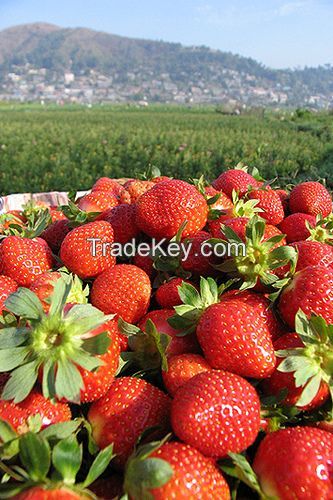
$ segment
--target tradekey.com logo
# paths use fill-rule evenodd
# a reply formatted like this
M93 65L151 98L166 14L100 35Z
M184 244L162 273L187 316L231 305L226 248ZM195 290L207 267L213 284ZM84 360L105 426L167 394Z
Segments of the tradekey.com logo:
M183 261L187 259L191 253L193 244L190 240L186 242L171 242L166 239L158 240L152 239L150 243L144 242L138 242L134 239L124 244L113 242L104 242L99 238L88 238L87 240L90 244L90 249L92 257L105 257L109 255L122 258L132 258L137 255L144 257L162 257L181 258ZM201 244L199 251L202 256L207 257L242 257L246 256L246 247L245 243L231 242L224 241L214 242L208 240Z

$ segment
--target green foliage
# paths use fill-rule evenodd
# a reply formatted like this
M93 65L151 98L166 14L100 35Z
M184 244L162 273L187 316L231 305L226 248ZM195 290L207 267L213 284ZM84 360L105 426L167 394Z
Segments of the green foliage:
M329 184L333 165L333 125L329 113L291 113L253 112L238 116L229 116L218 113L212 108L196 108L153 106L143 109L133 106L97 106L90 109L78 106L58 107L3 105L0 109L0 195L17 192L83 189L89 188L98 176L130 177L146 170L149 165L157 166L164 175L173 175L184 179L199 177L202 173L209 180L219 175L224 169L233 167L240 162L257 167L265 178L278 177L278 184L282 185L305 179L326 177Z

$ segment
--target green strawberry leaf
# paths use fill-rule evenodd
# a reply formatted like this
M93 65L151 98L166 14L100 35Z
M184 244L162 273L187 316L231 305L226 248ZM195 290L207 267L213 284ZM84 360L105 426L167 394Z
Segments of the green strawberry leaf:
M112 459L116 456L113 452L113 443L108 446L100 451L94 460L82 485L85 488L92 484L92 483L98 479L98 478L107 468Z
M132 459L129 463L125 476L124 488L126 493L132 498L152 498L148 490L161 487L164 485L173 477L173 470L171 466L167 461L153 457L149 457L144 459L136 458L138 459Z
M30 330L26 328L20 328L11 327L0 330L0 349L9 349L17 347L21 345L26 341L29 336Z
M80 391L84 389L84 385L82 377L77 367L71 362L67 358L58 360L57 369L55 382L55 386L57 397L60 399L64 398L68 401L75 403L80 403Z
M44 438L50 441L56 441L60 440L65 439L77 433L80 428L83 424L84 420L83 418L77 418L70 421L53 424L40 431L40 435Z
M46 439L39 435L31 432L28 432L21 437L19 442L20 458L21 461L28 473L30 478L34 481L43 481L46 477L50 468L51 459L50 454L50 447Z
M225 465L221 464L221 469L227 474L233 477L238 479L244 483L248 486L254 491L258 493L262 497L262 491L257 477L251 466L247 460L243 455L229 452L228 456L229 455L233 463L233 466Z
M61 278L56 281L53 292L50 298L50 302L51 306L50 305L49 315L52 316L61 313L71 290L72 284L72 280L70 276L62 273Z
M106 353L111 343L111 339L109 336L107 331L106 331L96 335L88 338L83 341L82 348L91 354L96 355L101 355Z
M72 435L58 442L54 447L52 453L52 463L61 476L65 484L71 485L75 484L76 476L80 469L83 455L82 445L79 445L75 436Z
M5 386L2 393L2 399L9 400L13 400L15 404L24 400L28 396L35 384L37 380L38 374L38 368L39 366L38 359L17 368L11 373L10 377Z
M32 320L36 320L40 319L44 316L44 312L40 301L37 296L33 292L26 288L19 288L16 292L12 293L7 299L5 303L5 307L11 312L17 316Z
M1 443L5 443L12 440L17 438L17 434L15 431L8 422L4 420L0 420L0 441Z

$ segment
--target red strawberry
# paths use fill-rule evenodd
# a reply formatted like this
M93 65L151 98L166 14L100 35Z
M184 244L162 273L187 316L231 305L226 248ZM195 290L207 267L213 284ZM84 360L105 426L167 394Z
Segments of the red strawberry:
M271 301L263 294L254 292L250 290L247 290L239 292L238 290L232 290L228 291L222 295L221 300L223 302L227 300L232 300L236 299L246 303L254 308L257 313L259 313L269 330L272 340L274 341L286 332L284 325L281 322L276 316L271 306Z
M63 212L61 211L60 207L55 206L51 206L50 208L49 206L49 211L51 218L52 223L53 223L60 220L67 220L67 218Z
M175 306L180 305L182 302L180 298L178 288L184 281L189 283L190 282L181 278L175 277L159 286L156 292L155 298L159 306L164 309L171 309Z
M233 230L241 240L245 241L245 237L246 227L250 219L246 217L236 217L228 219L222 221L222 223ZM209 227L211 234L214 238L221 238L225 239L221 225L221 220L215 220L209 222Z
M94 371L85 370L80 367L80 371L84 384L84 390L81 390L81 394L80 399L81 403L96 401L106 394L113 381L118 368L120 351L119 334L117 323L115 320L111 320L91 332L87 338L94 336L106 331L111 341L110 345L106 353L105 353L97 357L104 363Z
M63 486L55 486L50 488L51 487L34 486L22 492L14 497L17 500L82 500L91 498L91 496L86 495L82 493L78 493Z
M269 378L263 382L263 387L266 393L278 396L283 390L287 389L287 394L283 401L284 404L293 406L297 405L302 410L309 410L317 407L323 404L329 397L329 390L327 384L322 381L318 390L318 391L310 402L305 405L301 405L297 404L301 396L305 386L296 387L295 382L294 372L284 372L278 370L284 358L277 357L276 366L275 370ZM281 337L273 344L276 351L299 348L304 347L304 344L297 333L288 333Z
M114 235L112 227L108 222L102 221L95 221L76 228L66 235L61 245L60 253L60 257L63 263L69 270L83 279L95 277L104 271L113 267L116 263L116 259L110 252L114 239Z
M282 232L282 233L286 234L286 238L288 243L305 240L310 237L310 232L306 225L307 222L314 228L316 224L316 220L315 216L307 214L299 213L294 213L285 218L280 224L279 228Z
M278 225L283 220L284 216L284 211L282 203L278 194L274 190L270 189L257 189L249 192L248 197L250 199L259 201L257 207L263 210L261 217L265 219L268 224L274 225Z
M231 169L224 172L212 183L213 187L217 190L222 191L230 198L232 197L232 192L235 191L239 194L240 197L244 196L248 190L250 186L254 187L258 187L258 181L251 175L241 169Z
M131 377L122 377L115 380L106 395L91 405L88 415L88 419L92 427L93 436L99 447L103 448L112 443L117 456L116 460L119 465L123 466L132 452L137 441L143 431L150 427L160 427L156 434L163 436L168 427L168 422L170 407L169 397L156 387L142 379Z
M298 257L296 271L299 271L309 266L321 265L327 267L333 267L333 247L330 245L316 241L312 241L299 241L291 245L296 249L298 253Z
M17 403L23 401L33 389L40 378L44 397L79 403L81 398L91 400L103 393L107 385L111 383L118 365L119 347L118 330L111 325L105 325L111 318L89 304L66 304L72 285L70 276L63 274L54 287L48 314L44 312L40 301L32 291L26 288L20 288L6 300L6 308L21 318L17 328L10 327L2 329L0 347L1 361L0 372L10 372L10 377L2 391L2 398ZM15 338L15 342L8 345L6 341L7 336Z
M154 185L154 187L142 195L137 203L137 224L142 231L151 237L159 239L166 238L171 238L176 235L182 224L188 222L182 234L183 237L191 236L204 227L207 221L208 207L205 199L197 190L194 186L180 180L169 180Z
M285 214L287 214L289 210L289 194L286 190L282 189L275 189L275 191L278 195L282 203L282 204Z
M4 307L5 302L9 295L17 290L18 286L18 284L11 278L7 276L1 275L0 276L0 315L3 313Z
M253 443L259 431L260 423L260 404L258 396L255 390L246 380L239 376L231 373L211 370L197 375L179 388L171 405L171 421L173 430L180 440L194 447L206 456L217 458L222 458L230 452L240 452Z
M105 192L109 192L117 196L119 196L124 189L123 186L116 181L107 177L101 177L96 181L91 190L92 192L96 192L100 191Z
M198 354L187 353L173 356L168 360L168 371L162 371L163 382L168 392L171 396L174 396L179 387L183 386L185 383L199 373L211 370L211 368L207 361L202 356Z
M174 310L164 309L160 310L151 311L142 318L138 325L141 330L145 330L146 324L149 319L153 322L158 332L166 334L172 338L166 350L166 355L169 357L180 354L189 353L197 353L200 349L196 337L194 333L183 336L179 336L180 331L175 329L168 323L168 319L174 316Z
M167 176L162 175L158 175L160 176L154 177L151 179L151 182L156 183L162 182L167 180L171 180L171 178Z
M155 274L154 263L153 259L149 256L139 255L141 254L136 254L133 258L133 264L143 270L149 277L151 279L153 278Z
M134 457L128 464L125 476L125 489L130 498L149 498L156 500L176 499L181 500L191 499L230 500L230 494L228 485L218 467L208 458L202 455L199 451L192 447L178 442L172 442L164 444L149 454L139 458ZM157 471L148 465L155 459L159 459L159 467Z
M322 266L309 266L296 273L291 281L283 290L279 298L278 308L282 318L291 328L295 328L295 316L299 309L303 310L308 317L313 313L323 317L328 323L333 324L333 269Z
M318 182L304 182L299 184L293 188L290 194L289 204L291 212L295 213L299 212L309 214L315 216L320 215L323 217L327 217L332 211L332 199L330 194L324 186Z
M130 198L130 203L136 203L140 196L151 189L153 186L154 188L155 183L151 181L141 180L134 179L129 181L124 184L124 187L126 191Z
M209 233L205 231L200 231L190 238L186 238L183 242L187 251L188 246L190 245L189 253L186 259L185 256L181 262L182 267L184 270L200 276L206 276L212 274L213 269L210 263L211 258L204 255L205 252L202 251L202 245L211 237Z
M275 357L269 329L266 322L261 316L261 312L249 304L240 300L235 295L234 299L211 305L202 315L197 326L197 336L206 359L213 368L222 369L247 377L256 378L265 378L273 372L275 364Z
M216 190L213 186L207 186L205 189L205 194L207 198L207 201L218 196L218 198L216 202L210 206L211 209L220 210L224 212L228 212L232 210L234 206L232 201L224 192Z
M66 219L54 222L42 232L41 237L43 239L47 242L52 251L57 254L59 251L62 243L65 237L72 229L68 220Z
M320 429L305 426L283 429L269 434L263 439L255 456L253 467L259 479L262 490L265 495L283 500L294 498L308 500L314 499L329 500L333 497L332 465L333 457L333 435Z
M140 232L136 224L135 218L136 216L136 209L135 205L121 204L117 206L104 212L99 216L97 220L103 220L108 222L112 225L114 232L114 241L124 244L129 241L130 241L138 236Z
M118 200L114 194L109 192L98 191L94 191L85 195L81 198L77 204L80 209L86 212L102 212L118 205Z
M71 420L71 412L69 406L65 403L54 403L35 390L29 394L27 398L20 402L16 403L9 401L0 400L0 419L7 421L17 432L21 434L28 431L28 418L38 414L41 417L42 429L52 424Z
M53 258L51 252L45 241L39 239L35 240L27 238L22 238L18 236L8 236L0 245L0 273L10 277L14 280L21 286L30 286L37 276L51 269L53 265Z
M41 302L43 306L44 311L48 312L50 307L50 303L48 301L53 293L55 284L61 277L60 272L48 272L42 274L33 282L29 288L35 293Z
M103 273L97 277L93 284L91 292L91 301L93 305L107 314L117 314L130 323L137 323L147 311L149 305L151 290L151 286L149 278L145 272L139 268L133 265L119 264Z

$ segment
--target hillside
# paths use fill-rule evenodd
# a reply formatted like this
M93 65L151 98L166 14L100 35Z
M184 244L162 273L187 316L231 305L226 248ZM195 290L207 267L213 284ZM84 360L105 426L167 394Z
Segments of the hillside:
M35 100L81 102L117 102L128 101L231 104L286 106L308 106L321 108L333 106L333 68L329 66L299 70L272 70L251 59L205 47L185 47L180 44L127 38L82 28L62 28L42 22L9 28L0 32L0 100L17 99L24 101Z

